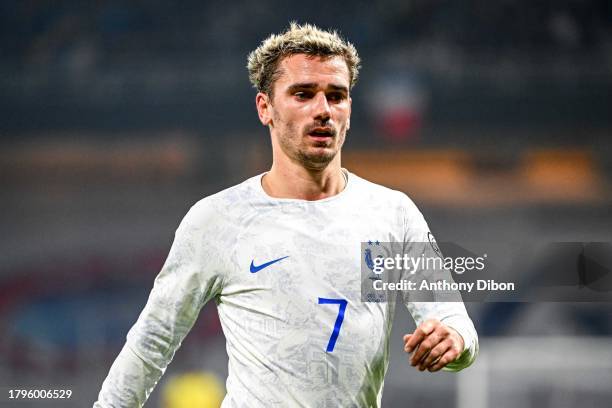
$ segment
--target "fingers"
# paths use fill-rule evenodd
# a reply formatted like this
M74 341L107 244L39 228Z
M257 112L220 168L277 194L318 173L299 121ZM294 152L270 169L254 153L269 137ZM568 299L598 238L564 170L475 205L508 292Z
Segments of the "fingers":
M405 342L404 349L407 353L412 353L409 361L412 366L416 366L421 371L428 370L431 372L438 371L457 358L460 354L463 348L463 340L459 334L453 329L436 320L430 320L423 322L412 334L407 334L402 338Z
M437 321L433 320L428 320L420 325L411 335L404 336L404 340L406 341L406 337L409 337L405 345L405 350L409 353L413 351L416 347L419 344L430 334L435 330Z
M453 346L442 355L438 360L438 361L426 368L431 372L436 372L440 370L450 363L454 361L460 355L461 351L457 347Z
M410 359L411 365L416 366L422 362L428 355L443 339L442 334L439 329L437 329L428 335L419 343L418 347L414 350Z
M419 363L418 368L421 371L428 369L432 366L432 364L436 363L444 356L446 352L452 348L452 340L446 339L435 346L431 350Z

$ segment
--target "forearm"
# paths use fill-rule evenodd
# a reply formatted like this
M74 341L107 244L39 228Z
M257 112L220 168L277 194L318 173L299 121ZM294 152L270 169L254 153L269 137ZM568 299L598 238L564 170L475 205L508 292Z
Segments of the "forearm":
M113 364L103 384L94 408L141 407L145 402L159 380L165 370L146 361L134 351L129 343L126 343Z
M154 291L138 320L128 333L126 343L113 364L99 394L99 400L93 407L100 408L126 408L139 407L143 405L171 361L182 340L191 327L197 314L195 309L189 313L182 313L161 303L159 293L159 284Z

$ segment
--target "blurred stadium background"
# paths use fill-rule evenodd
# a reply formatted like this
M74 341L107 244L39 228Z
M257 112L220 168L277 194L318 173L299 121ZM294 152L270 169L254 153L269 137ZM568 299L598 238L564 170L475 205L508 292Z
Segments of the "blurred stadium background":
M5 0L0 5L0 257L0 406L13 406L6 398L8 388L71 388L74 396L58 405L39 401L14 403L20 407L56 406L73 407L90 406L129 329L139 313L169 249L175 228L189 207L200 198L266 170L270 163L269 136L257 119L245 66L247 53L271 32L278 32L294 20L338 29L356 45L363 58L362 77L354 90L352 127L343 157L345 167L361 176L407 192L422 209L439 241L479 241L521 242L530 237L546 241L612 241L612 4L605 0L526 1L522 0L452 2L441 0L307 2L190 0L181 2L106 0L94 1ZM612 312L610 303L468 303L481 338L481 357L471 369L459 374L422 374L409 367L401 350L401 334L414 326L406 312L398 310L390 370L385 384L384 406L475 407L601 407L610 405ZM147 405L153 407L213 406L227 369L224 342L214 305L208 305ZM202 388L211 390L206 398L197 395Z

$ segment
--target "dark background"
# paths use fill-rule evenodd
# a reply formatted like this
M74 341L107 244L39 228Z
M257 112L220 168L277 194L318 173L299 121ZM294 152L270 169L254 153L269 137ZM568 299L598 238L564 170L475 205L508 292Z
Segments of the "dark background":
M361 1L291 3L278 1L182 1L179 5L160 1L6 1L0 3L0 302L0 405L16 403L7 400L8 388L71 388L74 396L57 406L90 406L112 362L141 309L170 246L176 226L189 207L200 198L267 170L271 162L268 131L258 123L245 58L269 33L282 31L293 20L336 29L356 45L363 60L363 69L353 94L352 126L343 154L343 165L358 175L406 192L419 206L439 241L520 243L532 239L545 242L612 241L612 114L612 7L608 1ZM474 366L460 374L422 374L409 367L401 350L401 335L414 325L404 309L398 312L392 344L391 367L385 383L384 406L537 407L607 406L610 397L612 315L609 303L534 302L530 303L474 303L467 306L481 336L481 355ZM207 306L147 405L176 408L178 401L162 402L170 380L190 371L215 373L224 382L227 368L224 341L213 304ZM54 406L50 401L21 402L20 407Z

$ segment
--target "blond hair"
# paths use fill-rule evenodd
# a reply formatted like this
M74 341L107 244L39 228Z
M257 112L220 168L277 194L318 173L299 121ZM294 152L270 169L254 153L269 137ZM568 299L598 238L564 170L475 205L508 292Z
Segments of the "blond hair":
M263 41L260 46L249 54L247 67L249 72L249 78L254 87L260 92L272 95L273 85L280 75L278 68L280 62L283 58L297 54L302 54L327 58L337 56L343 57L347 65L349 73L350 87L352 88L356 83L360 66L360 59L353 44L343 39L336 31L330 32L309 24L300 25L292 21L289 28L283 34L273 34Z

